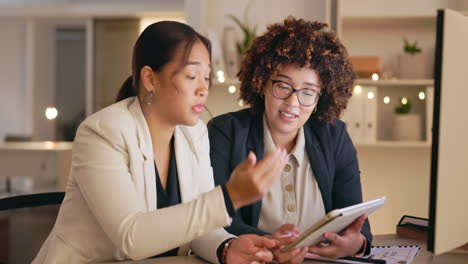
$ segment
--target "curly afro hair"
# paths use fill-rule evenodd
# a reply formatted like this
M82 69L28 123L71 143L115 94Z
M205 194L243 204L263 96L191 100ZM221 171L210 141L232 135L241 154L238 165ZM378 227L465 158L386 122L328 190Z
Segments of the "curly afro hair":
M311 119L330 123L335 119L339 118L346 107L352 94L353 83L356 78L352 65L349 61L346 49L333 31L326 30L327 24L319 22L310 22L292 17L287 17L282 24L273 24L268 26L266 33L254 40L243 61L238 76L241 82L240 97L245 103L251 106L251 110L261 114L264 110L263 90L270 76L276 73L281 65L292 64L302 67L307 67L316 71L322 84L321 91L322 95L318 102L316 111L311 115Z

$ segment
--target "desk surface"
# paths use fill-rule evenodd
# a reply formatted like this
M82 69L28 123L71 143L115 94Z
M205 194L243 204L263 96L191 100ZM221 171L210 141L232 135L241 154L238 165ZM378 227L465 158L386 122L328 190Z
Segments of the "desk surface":
M406 245L418 245L421 247L421 251L412 264L464 264L468 263L468 253L451 253L433 257L432 253L427 251L425 243L420 241L409 239L401 238L394 235L376 235L374 239L373 245L379 246ZM206 264L208 263L195 256L185 256L183 257L175 257L157 258L140 261L113 262L113 263L126 264L163 264ZM307 261L303 263L317 264L324 263L330 264L330 262Z

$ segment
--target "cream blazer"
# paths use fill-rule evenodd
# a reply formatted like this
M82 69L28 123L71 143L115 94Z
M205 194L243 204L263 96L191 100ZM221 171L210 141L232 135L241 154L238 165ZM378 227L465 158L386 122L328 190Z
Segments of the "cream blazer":
M79 127L73 146L72 163L64 200L62 204L54 227L32 263L90 263L131 259L136 260L145 259L179 246L179 255L186 255L190 249L196 254L210 262L217 263L216 249L226 238L233 237L222 228L231 224L231 220L227 212L221 187L214 188L213 174L210 162L208 133L205 125L201 120L194 127L184 126L177 126L174 133L174 144L182 203L174 206L157 210L155 172L151 137L137 97L131 97L101 110L86 119Z

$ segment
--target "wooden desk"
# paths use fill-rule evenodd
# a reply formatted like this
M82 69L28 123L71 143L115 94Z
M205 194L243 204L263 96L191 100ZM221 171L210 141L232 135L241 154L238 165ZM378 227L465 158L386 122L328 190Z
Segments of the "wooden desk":
M374 239L373 245L380 246L403 245L418 245L421 247L421 251L412 264L468 264L468 253L451 253L433 257L432 253L427 251L425 243L416 240L400 238L395 235L376 235ZM111 263L128 264L177 264L206 264L209 263L195 256L186 256L182 257L175 257L157 258L140 261L135 261L113 262ZM330 264L330 262L308 261L303 263L316 264Z
M0 143L0 177L6 177L25 176L32 177L35 185L35 189L39 188L38 192L45 185L53 185L55 190L49 191L64 191L71 163L71 158L72 142L59 142L45 141L43 142L10 142Z

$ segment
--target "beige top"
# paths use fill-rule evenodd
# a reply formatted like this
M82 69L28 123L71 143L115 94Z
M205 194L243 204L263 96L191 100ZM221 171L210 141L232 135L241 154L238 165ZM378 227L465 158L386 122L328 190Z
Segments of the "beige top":
M325 211L321 193L310 165L309 158L305 149L305 140L303 127L301 127L298 132L297 138L295 146L289 155L289 160L281 176L272 186L269 192L263 197L260 217L258 226L261 230L272 233L283 224L294 224L302 233L313 223L325 215ZM263 117L264 138L264 149L265 155L276 150L265 116Z

